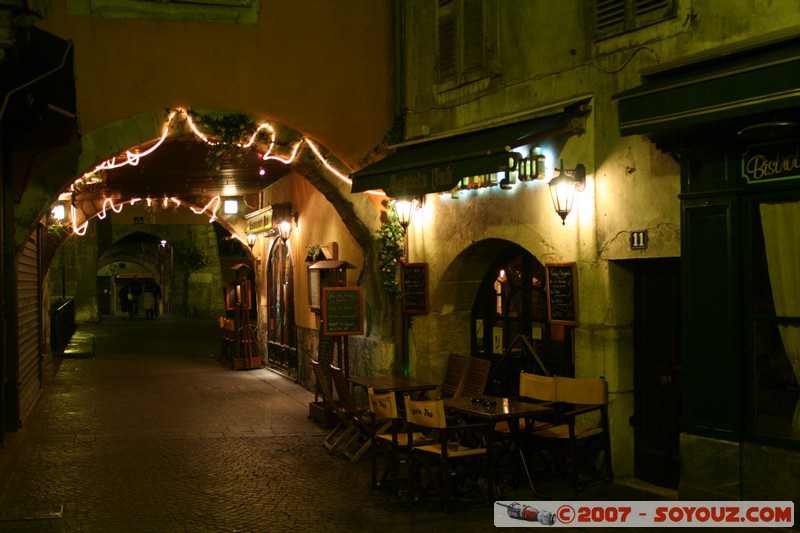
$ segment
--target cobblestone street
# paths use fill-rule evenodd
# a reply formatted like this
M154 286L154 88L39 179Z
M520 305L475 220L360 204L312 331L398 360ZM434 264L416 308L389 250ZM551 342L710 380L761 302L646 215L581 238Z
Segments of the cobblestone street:
M23 430L2 448L3 466L0 531L193 532L216 531L485 531L493 529L493 511L487 504L448 514L428 505L411 505L370 489L370 459L354 463L328 452L321 443L326 433L306 417L314 394L268 370L232 371L218 359L219 341L216 323L211 320L160 317L155 320L104 319L103 323L79 328L78 336L94 337L93 352L59 360L49 373L44 392ZM531 499L524 490L517 497Z

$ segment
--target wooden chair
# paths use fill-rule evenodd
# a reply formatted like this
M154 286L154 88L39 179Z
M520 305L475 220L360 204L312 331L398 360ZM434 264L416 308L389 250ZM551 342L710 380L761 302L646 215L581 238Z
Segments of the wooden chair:
M418 501L428 488L437 488L443 506L448 512L457 501L466 501L466 496L480 493L479 481L481 477L485 478L487 495L477 497L488 502L493 502L494 494L490 454L486 436L494 424L466 424L450 425L446 416L443 400L413 400L406 394L405 401L407 429L409 441L413 441L412 434L417 431L434 430L436 435L435 442L411 446L409 461L411 498ZM423 471L429 475L423 487L422 478Z
M349 445L352 441L358 435L358 431L347 416L343 408L334 397L331 386L331 378L330 373L326 375L318 361L312 360L312 367L317 380L317 388L321 393L325 406L325 410L333 414L340 420L328 434L323 441L323 444L328 451L333 452L339 449L339 447Z
M437 392L437 398L448 397L456 397L460 395L463 387L466 376L467 365L468 361L466 356L452 353L449 357L444 379L442 384Z
M526 401L539 403L556 401L555 382L555 378L551 376L544 376L521 371L519 381L519 399ZM552 426L552 422L540 420L532 421L523 420L520 421L520 429L530 432L539 430ZM511 432L507 422L499 422L495 427L495 431L506 434Z
M343 445L338 446L337 450L353 462L359 461L369 448L372 441L372 437L377 430L372 423L373 419L368 409L361 409L355 403L350 392L350 386L342 369L331 365L331 376L341 408L345 416L356 430L355 438L348 441ZM390 424L387 421L381 431L385 431Z
M393 485L395 495L399 495L400 489L400 483L399 470L401 465L407 465L407 454L409 449L409 435L405 430L405 425L399 414L395 392L375 393L373 387L368 387L368 394L370 410L373 416L373 427L377 427L383 422L389 421L388 431L374 431L372 438L372 484L374 488L384 486L388 480ZM424 442L430 442L422 432L415 432L411 435L412 443L420 444ZM378 457L383 457L385 466L382 476L378 479Z
M491 368L491 360L475 357L470 357L468 363L467 370L463 385L458 396L474 397L483 395L487 384Z
M603 377L592 379L580 379L555 376L555 395L556 405L560 406L556 425L536 432L533 436L545 446L554 451L559 471L569 477L575 489L579 491L582 487L582 477L587 475L595 479L609 482L613 481L606 383Z

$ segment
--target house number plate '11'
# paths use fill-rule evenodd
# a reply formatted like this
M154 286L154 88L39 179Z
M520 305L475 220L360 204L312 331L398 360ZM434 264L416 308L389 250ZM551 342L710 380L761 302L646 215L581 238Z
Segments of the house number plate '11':
M642 249L646 249L648 245L648 230L638 230L636 231L631 231L630 236L630 248L633 250Z

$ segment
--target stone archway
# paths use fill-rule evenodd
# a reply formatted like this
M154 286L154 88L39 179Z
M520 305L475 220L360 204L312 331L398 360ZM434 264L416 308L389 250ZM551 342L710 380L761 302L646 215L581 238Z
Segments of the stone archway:
M15 208L15 242L18 250L60 192L66 189L76 178L93 169L102 162L133 147L161 138L165 130L165 115L163 111L145 113L125 118L86 134L76 143L62 150L38 169ZM287 165L314 186L332 205L355 241L362 249L366 266L358 283L365 286L367 325L367 335L381 333L380 323L383 294L375 268L375 242L373 234L379 225L379 215L372 201L364 194L352 195L346 176L351 172L345 165L316 142L297 131L282 124L272 123L277 145L288 147L299 146ZM187 134L187 129L167 130L166 136ZM227 114L216 111L201 111L217 114ZM86 213L88 219L97 213Z
M480 287L487 272L497 259L511 249L517 247L532 253L520 244L506 239L492 237L476 242L456 255L444 270L438 284L431 293L431 311L429 315L416 317L414 323L415 351L426 356L417 358L417 373L423 375L443 375L448 355L452 353L471 354L471 332L470 328L473 306ZM447 331L448 335L434 334L435 331ZM440 339L437 344L430 344L430 339ZM533 255L540 258L548 254Z

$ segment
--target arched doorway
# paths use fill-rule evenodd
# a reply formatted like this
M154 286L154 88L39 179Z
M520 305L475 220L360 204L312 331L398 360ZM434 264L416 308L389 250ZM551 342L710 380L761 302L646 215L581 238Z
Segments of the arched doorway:
M574 367L571 330L563 326L548 324L545 267L537 258L519 245L510 244L492 262L484 275L473 303L471 325L471 347L472 355L492 360L492 372L486 393L505 396L517 394L518 375L521 370L542 373L538 358L550 374L574 376ZM534 349L536 357L531 353L530 346Z
M267 279L267 353L266 363L269 367L292 378L297 380L298 360L294 314L294 292L292 260L289 247L282 238L278 237L273 240L268 260Z

